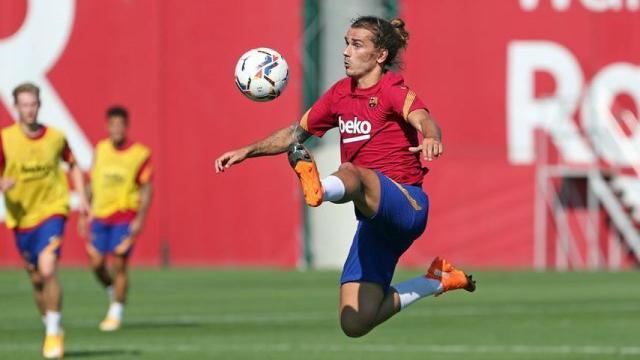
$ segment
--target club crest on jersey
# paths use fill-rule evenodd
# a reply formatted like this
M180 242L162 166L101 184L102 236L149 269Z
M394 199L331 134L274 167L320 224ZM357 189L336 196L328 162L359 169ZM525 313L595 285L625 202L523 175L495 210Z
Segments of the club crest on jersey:
M377 107L378 102L378 98L376 97L371 97L369 100L369 107L374 108L376 105Z
M367 120L360 120L356 117L352 120L344 120L340 115L338 118L339 130L342 135L356 135L356 136L345 138L341 141L346 144L347 143L355 142L369 139L372 128L371 123Z

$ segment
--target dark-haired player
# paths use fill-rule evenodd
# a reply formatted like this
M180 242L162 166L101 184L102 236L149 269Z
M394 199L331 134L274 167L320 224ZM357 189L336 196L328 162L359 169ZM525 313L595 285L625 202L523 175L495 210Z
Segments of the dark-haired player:
M127 263L136 238L142 229L151 200L152 193L150 157L151 153L147 147L139 143L131 141L127 136L129 117L127 110L119 105L108 109L106 113L109 137L99 142L96 146L95 157L91 172L91 209L92 219L90 225L90 241L86 243L91 265L97 278L107 291L111 303L106 316L99 326L102 331L113 331L119 329L121 325L128 287ZM113 255L113 274L108 270L106 264L107 255ZM86 233L87 218L79 230Z
M299 177L307 205L317 206L326 201L337 203L353 202L359 223L341 278L340 297L340 321L344 333L352 338L362 336L419 298L456 289L476 290L472 278L443 259L436 258L428 269L427 274L390 286L398 259L425 230L429 203L421 184L426 171L421 165L420 154L428 162L442 155L441 131L420 99L405 84L401 76L389 70L397 61L399 52L406 47L408 36L401 19L389 20L366 16L354 20L345 37L344 64L347 77L334 84L304 115L299 124L279 130L262 141L221 155L215 162L216 170L221 172L249 157L280 154L288 150L290 163ZM320 180L316 167L308 151L300 144L312 135L321 136L328 130L338 126L341 136L341 164L337 172Z

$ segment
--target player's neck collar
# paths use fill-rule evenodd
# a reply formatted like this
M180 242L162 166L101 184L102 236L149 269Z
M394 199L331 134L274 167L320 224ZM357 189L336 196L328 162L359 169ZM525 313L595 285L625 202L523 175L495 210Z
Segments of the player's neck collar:
M37 126L38 126L37 130L33 131L29 131L28 126L22 125L24 124L19 124L19 126L23 134L29 139L33 140L37 140L41 138L45 135L47 127L43 125L38 123Z
M112 145L115 150L120 151L125 151L130 148L133 144L128 138L125 138L121 143L117 144L111 140L110 140Z

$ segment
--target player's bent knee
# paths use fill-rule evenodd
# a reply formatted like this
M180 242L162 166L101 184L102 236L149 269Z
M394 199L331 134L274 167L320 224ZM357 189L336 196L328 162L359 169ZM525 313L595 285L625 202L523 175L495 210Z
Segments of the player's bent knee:
M115 273L120 274L126 274L127 270L127 264L128 260L127 256L122 255L118 255L114 257L113 269Z
M100 272L104 270L106 266L106 262L104 258L105 257L91 257L90 261L90 265L93 271L96 272Z
M372 330L375 315L366 313L361 311L357 311L350 307L346 307L341 311L340 320L341 328L345 335L349 337L360 337L365 335Z
M55 267L48 267L44 268L44 266L39 272L43 283L55 277L56 271L55 272Z
M44 282L41 276L36 276L38 277L32 277L31 280L32 285L35 291L42 291L44 287Z
M357 167L351 163L349 162L344 162L339 166L338 170L341 171L357 172Z
M356 338L361 337L365 335L370 332L371 328L368 326L358 323L341 321L341 328L343 332L347 337Z

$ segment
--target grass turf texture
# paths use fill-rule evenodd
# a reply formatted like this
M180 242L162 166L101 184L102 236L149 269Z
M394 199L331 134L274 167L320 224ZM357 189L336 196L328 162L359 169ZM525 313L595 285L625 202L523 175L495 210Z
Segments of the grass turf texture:
M66 335L66 357L81 359L317 359L483 359L640 359L640 285L640 272L597 273L474 272L478 282L478 292L471 294L459 291L420 301L363 338L350 340L341 333L337 320L338 272L290 272L271 270L134 270L132 274L132 290L123 329L114 333L102 333L96 328L107 308L106 295L88 271L65 269L60 273L65 292L63 319ZM39 359L43 327L33 304L26 275L21 271L1 270L0 278L0 359ZM416 272L398 272L395 280L416 276Z

